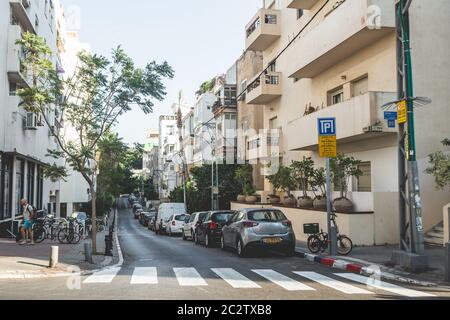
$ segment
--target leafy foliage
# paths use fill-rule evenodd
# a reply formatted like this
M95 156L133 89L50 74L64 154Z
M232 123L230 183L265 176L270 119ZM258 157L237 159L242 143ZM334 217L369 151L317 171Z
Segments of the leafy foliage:
M280 165L279 170L273 175L268 176L267 178L270 183L271 183L273 187L275 192L280 191L287 192L289 197L290 195L291 197L291 191L295 190L296 186L296 184L292 174L292 169L293 168L282 165Z
M292 161L291 167L292 177L296 185L302 192L304 198L307 198L308 196L307 192L310 186L311 180L313 176L314 172L314 162L311 157L304 157L302 161Z
M348 193L348 188L350 181L351 177L360 177L363 173L358 167L361 163L361 161L354 158L342 154L338 154L336 158L331 159L330 163L331 167L332 176L335 184L339 187L340 193L340 198L346 198Z
M253 172L253 169L251 165L247 164L243 165L236 169L235 173L235 177L237 181L241 184L243 191L244 195L249 196L254 194L256 190L253 186L252 176Z
M435 181L436 187L440 190L444 190L445 188L450 186L450 153L446 152L439 151L429 155L429 161L430 167L427 168L425 172L428 174L433 175ZM445 146L450 146L450 139L444 139L441 143Z

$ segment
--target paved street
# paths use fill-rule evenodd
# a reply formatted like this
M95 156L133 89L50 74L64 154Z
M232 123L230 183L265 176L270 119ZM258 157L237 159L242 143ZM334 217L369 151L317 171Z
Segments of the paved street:
M81 289L69 290L67 286L68 278L59 278L43 280L0 280L1 291L0 299L147 299L175 299L179 300L214 299L300 299L390 299L448 297L449 293L437 292L429 288L408 288L403 285L388 284L384 282L367 286L367 278L350 273L344 273L294 257L289 258L272 254L258 255L241 260L232 252L225 252L218 248L209 249L178 238L156 235L140 225L127 210L121 210L119 216L119 237L125 263L120 267L108 269L80 279ZM72 278L69 283L77 283Z

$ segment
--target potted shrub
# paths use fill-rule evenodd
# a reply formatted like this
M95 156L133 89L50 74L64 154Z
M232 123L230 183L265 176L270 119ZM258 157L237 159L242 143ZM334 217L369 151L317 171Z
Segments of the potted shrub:
M313 201L313 207L318 210L327 210L326 183L326 174L324 168L319 168L313 170L311 181L310 179L311 187L315 197Z
M251 185L247 185L244 187L245 201L245 202L250 203L256 203L257 201L257 197L255 194L255 190Z
M292 170L292 176L297 186L303 195L298 198L298 208L313 208L313 199L308 196L308 191L310 186L310 182L312 178L314 171L314 162L311 157L304 157L302 161L294 161L291 166Z
M292 176L292 168L280 165L279 169L277 173L273 175L268 177L268 179L272 184L274 188L274 194L277 190L287 193L287 197L286 195L283 202L286 205L291 206L296 204L296 198L290 193L295 187L295 182Z
M358 177L362 175L362 171L357 167L362 162L353 157L349 157L342 154L338 154L336 158L331 159L331 169L333 180L336 186L338 186L340 193L340 197L333 201L334 208L339 212L352 212L354 208L353 202L347 198L349 182L352 177Z
M246 198L247 194L246 195L245 190L250 188L252 184L252 169L251 165L248 164L241 166L236 170L235 175L236 180L240 181L244 193L237 196L237 201L242 202L246 202ZM253 195L254 191L250 194ZM249 191L251 190L246 190Z

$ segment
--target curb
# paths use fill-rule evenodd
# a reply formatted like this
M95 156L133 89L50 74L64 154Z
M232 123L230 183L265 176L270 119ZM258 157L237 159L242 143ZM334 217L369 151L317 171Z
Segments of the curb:
M114 237L118 251L119 261L117 264L112 265L92 270L86 270L79 272L74 272L66 271L58 273L47 273L40 271L32 272L18 271L6 272L0 273L0 280L7 280L5 279L14 280L36 279L55 278L65 277L80 276L86 276L91 275L95 273L113 268L117 268L123 266L123 255L118 238L118 234L117 230L114 230ZM80 270L78 266L73 265L69 265L66 269L73 270ZM111 262L111 257L105 257L103 263L107 263L104 261L110 260L109 263ZM115 219L118 226L118 214Z
M332 268L349 272L371 277L377 277L380 279L384 279L403 283L407 284L420 286L425 287L436 287L437 284L429 282L425 282L412 279L381 271L381 266L376 264L369 266L365 266L361 264L356 263L352 263L344 260L321 256L300 251L299 252L297 248L296 252L296 256L314 263L318 263Z

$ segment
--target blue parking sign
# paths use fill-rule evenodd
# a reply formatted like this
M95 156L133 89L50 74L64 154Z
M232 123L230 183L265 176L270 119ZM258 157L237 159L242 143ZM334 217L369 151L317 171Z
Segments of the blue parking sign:
M336 134L336 118L319 118L318 121L318 126L319 136L335 136Z

